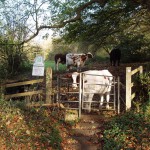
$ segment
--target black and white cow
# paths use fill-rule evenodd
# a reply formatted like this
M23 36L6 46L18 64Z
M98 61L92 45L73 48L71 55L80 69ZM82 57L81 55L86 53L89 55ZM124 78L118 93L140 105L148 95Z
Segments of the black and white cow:
M87 53L76 53L60 54L56 54L54 60L55 58L55 69L58 70L59 70L59 63L64 64L66 64L66 66L68 70L73 66L77 67L77 70L81 69L81 67L83 67L85 63L86 60L88 60L88 58L93 58L93 55L89 52Z
M56 54L54 58L55 62L55 70L59 70L59 63L64 64L66 64L66 54Z
M115 66L117 62L118 67L120 65L121 53L120 49L118 48L113 49L109 54L110 56L110 60L111 66Z
M72 66L76 66L77 67L77 71L80 71L83 66L84 66L86 61L90 58L93 58L93 55L89 52L85 54L83 53L78 54L80 53L76 54L78 53L68 53L66 56L66 64L68 71Z
M84 91L83 96L83 101L86 101L86 105L85 107L90 113L91 109L91 105L93 97L95 93L100 95L100 103L99 107L101 108L103 104L104 98L105 95L106 97L106 102L107 100L106 108L109 109L109 104L111 88L113 79L113 75L107 70L90 70L82 72L82 73L84 77L83 78L84 83L83 90ZM73 74L72 72L72 77L73 81L72 86L73 88L77 88L77 79L80 73L76 72L74 72Z

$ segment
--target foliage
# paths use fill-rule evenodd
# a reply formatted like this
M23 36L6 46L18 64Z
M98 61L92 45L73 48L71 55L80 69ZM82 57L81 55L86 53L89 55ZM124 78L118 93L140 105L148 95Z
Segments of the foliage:
M131 32L123 36L121 40L120 41L119 47L121 48L122 52L122 62L137 62L141 61L139 62L149 61L150 54L149 49L150 51L150 42L144 35L140 33L135 33Z
M134 78L134 82L135 88L136 97L133 101L133 102L135 105L135 106L139 104L140 105L146 103L150 101L150 72L146 72L144 73L139 75Z
M111 148L112 150L129 149L141 149L145 150L149 148L150 146L149 140L150 136L149 132L150 130L150 124L149 120L146 119L143 114L139 114L132 112L127 112L126 114L122 115L120 115L114 118L109 122L106 125L106 127L104 131L103 142L104 140L104 150L109 150L111 146Z
M61 143L62 141L59 130L59 120L51 116L51 110L46 109L42 108L38 109L32 109L26 108L22 102L11 102L0 100L0 125L1 123L0 132L0 142L1 148L6 149L46 149L61 149Z
M149 48L150 50L149 27L148 23L149 17L149 12L142 8L132 2L126 1L114 0L112 1L107 1L107 5L103 7L97 6L99 5L94 4L88 7L84 10L82 15L82 19L74 23L66 25L65 28L61 29L60 33L63 39L68 43L75 41L80 43L84 43L82 49L86 48L91 50L94 54L98 51L105 49L108 53L113 48L117 46L121 49L122 53L122 62L128 62L147 61L150 55ZM89 48L92 46L92 49Z
M29 68L29 64L30 66L27 56L26 58L26 53L24 52L23 47L22 45L15 44L14 41L2 41L0 50L0 54L1 54L0 58L1 62L0 67L0 72L2 72L2 76L3 76L7 77L11 75L12 76L18 74L18 73L23 71L27 68Z
M1 4L0 9L1 14L0 25L1 28L0 35L1 36L9 41L16 42L21 45L28 42L34 38L39 34L41 30L46 29L52 29L57 32L53 32L55 36L59 34L63 36L63 40L62 44L59 48L55 46L54 50L49 58L53 58L53 57L56 52L77 51L85 52L90 51L94 54L98 51L105 49L108 53L112 48L120 45L122 49L124 55L127 60L124 59L123 61L129 61L133 53L133 59L141 57L137 60L143 60L145 54L148 54L146 60L147 60L149 53L149 10L146 6L149 4L137 0L133 1L123 0L125 1L115 0L80 0L82 1L74 0L65 1L55 0L50 1L44 0L35 1L25 0L22 4L22 0L13 1L11 0L2 0L0 3ZM130 53L130 49L126 48L126 43L127 39L129 43L127 47L132 47L132 52ZM64 44L64 40L72 44L71 47L67 45L63 45ZM132 39L127 36L130 32L133 38ZM47 34L43 37L48 37L48 32ZM143 35L142 39L139 35ZM132 42L134 42L134 48L133 46ZM19 58L16 54L15 57Z

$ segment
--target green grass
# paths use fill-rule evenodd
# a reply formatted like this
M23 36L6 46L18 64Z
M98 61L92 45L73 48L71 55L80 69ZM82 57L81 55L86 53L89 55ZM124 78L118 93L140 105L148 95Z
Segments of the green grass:
M45 61L45 68L50 67L51 67L54 72L54 70L55 65L54 61ZM63 65L64 64L59 64L59 71L63 71L66 70L66 65L65 64Z

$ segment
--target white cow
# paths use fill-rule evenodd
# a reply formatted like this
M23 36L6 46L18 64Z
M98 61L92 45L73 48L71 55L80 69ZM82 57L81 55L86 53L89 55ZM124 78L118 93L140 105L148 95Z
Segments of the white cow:
M81 67L83 67L87 59L88 61L88 58L93 58L93 55L89 52L85 54L83 53L78 54L80 53L68 53L66 56L66 64L68 71L72 66L76 66L77 67L77 71L80 71L81 69Z
M106 108L109 109L109 105L110 95L111 88L113 77L111 73L107 70L91 70L83 72L82 72L83 74L84 86L83 85L84 89L83 89L84 91L83 100L88 102L86 102L87 105L85 107L90 113L91 109L91 104L94 94L95 93L100 94L101 99L100 100L100 106L98 107L102 107L104 99L104 95L106 95L106 99L107 103ZM73 82L72 86L74 87L72 88L77 88L77 77L79 74L78 72L74 72L72 75Z

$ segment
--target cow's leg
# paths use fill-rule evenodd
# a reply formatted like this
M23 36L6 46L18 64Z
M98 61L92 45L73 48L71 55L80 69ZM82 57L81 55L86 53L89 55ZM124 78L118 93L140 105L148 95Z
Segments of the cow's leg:
M99 105L99 109L101 109L103 104L104 99L104 95L100 95L100 100Z
M77 72L80 72L81 70L81 65L80 67L81 63L80 61L78 62L77 63Z
M67 65L67 71L70 71L71 66L69 65Z
M61 60L60 57L57 61L55 68L56 68L58 72L59 69L59 64Z
M84 101L87 101L83 103L85 103L85 109L89 112L91 112L91 107L92 99L94 94L85 94L84 97Z
M56 66L57 72L58 70L59 60L58 59Z
M106 100L107 104L106 105L106 109L109 109L109 104L110 96L110 92L106 93Z

